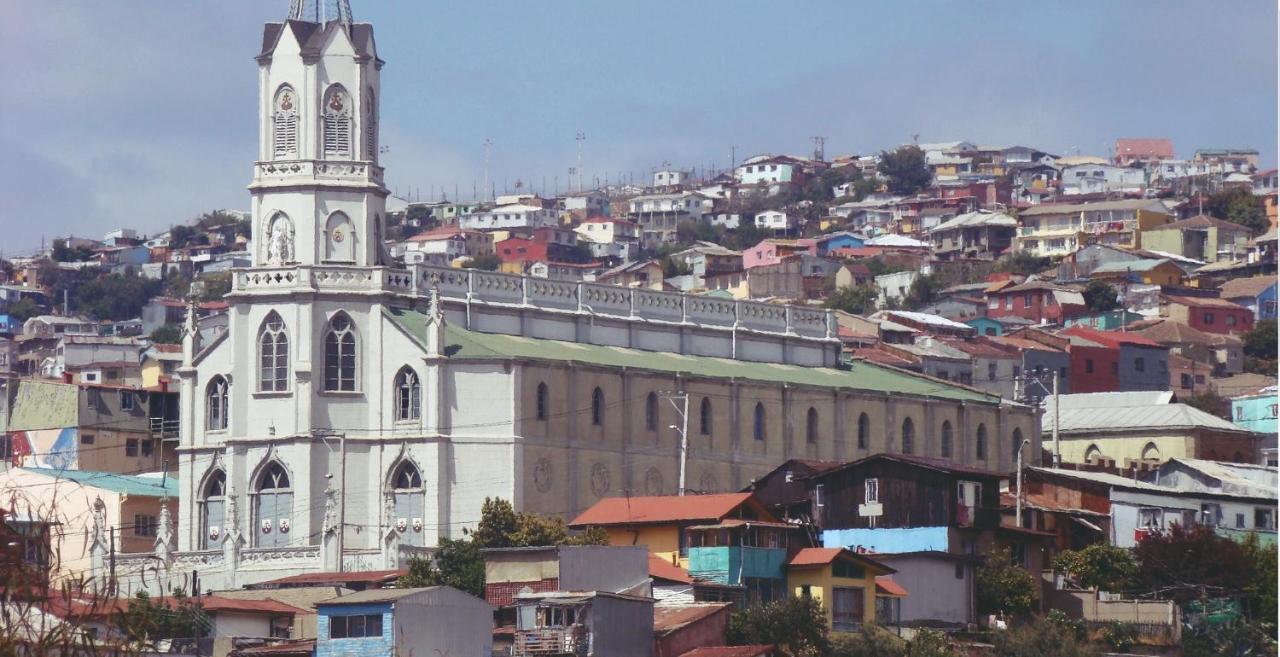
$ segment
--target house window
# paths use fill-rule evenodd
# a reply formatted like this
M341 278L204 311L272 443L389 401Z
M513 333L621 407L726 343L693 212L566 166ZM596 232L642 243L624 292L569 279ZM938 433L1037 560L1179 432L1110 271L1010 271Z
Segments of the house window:
M1085 364L1085 372L1090 374L1094 372L1094 361L1091 359L1086 359Z
M394 381L395 399L394 413L396 421L410 421L419 419L421 410L421 388L417 373L411 368L405 365L397 374Z
M1214 313L1209 312L1205 312L1202 317L1204 325L1210 325L1214 324Z
M1237 319L1235 315L1227 315L1224 321L1227 326L1235 326L1237 322Z
M833 587L832 594L832 629L836 631L856 631L862 622L864 615L864 604L865 600L864 589L860 587Z
M1140 357L1139 358L1135 358L1134 365L1136 371L1141 372L1145 372L1145 359Z
M995 381L997 373L997 365L994 363L988 363L987 369L988 379L990 381Z
M1254 524L1255 528L1268 530L1275 529L1274 512L1272 509L1260 508L1255 508L1254 513Z
M1246 517L1244 513L1238 513L1234 516L1236 520L1235 525L1237 529L1246 529Z
M869 478L864 481L864 502L868 504L879 503L879 497L878 478Z
M152 440L148 439L142 439L141 442L141 453L143 457L147 457L152 456L153 452L154 444Z
M940 433L940 455L945 458L952 458L952 451L953 435L951 423L948 421L944 421Z
M763 403L758 402L754 408L753 419L753 436L755 440L760 441L765 440L766 422L766 412Z
M1113 361L1110 363L1111 373L1113 375L1119 375L1119 366L1118 361Z
M700 406L699 424L700 434L706 436L710 436L712 432L712 403L709 397L703 397Z
M835 577L854 579L864 579L866 575L865 569L858 565L846 559L838 559L833 565L832 575Z
M1180 376L1181 387L1187 389L1191 388L1192 384L1192 375L1183 372Z
M148 537L153 537L157 534L158 520L156 516L144 514L134 514L133 533L135 536Z
M132 391L120 391L119 396L121 409L124 411L131 411L135 409L135 398Z
M646 430L651 431L656 431L658 427L658 399L656 393L651 392L647 394L645 409L645 422Z
M869 440L870 426L869 416L865 413L861 413L858 420L857 433L857 445L858 449L867 449Z
M333 616L329 617L329 639L337 639L373 637L381 637L383 633L383 616L379 614L369 614L367 615L355 615Z
M353 325L348 315L340 312L331 319L325 339L325 391L355 392L356 386L356 337Z
M139 440L131 438L126 440L125 453L127 457L137 457L139 450Z
M1033 293L1028 292L1024 294L1024 308L1031 308L1033 305Z
M905 454L914 454L914 424L911 418L908 417L903 420L901 431L901 452Z
M86 445L93 445L95 442L95 434L81 434L80 443Z
M351 157L352 126L350 100L346 92L340 87L335 86L329 90L324 101L323 114L323 138L324 156L329 157Z
M1164 524L1163 515L1163 510L1154 508L1140 508L1138 516L1138 528L1150 531L1157 531L1163 528Z
M816 444L818 441L819 427L818 429L819 418L817 410L813 407L810 407L807 412L806 423L806 442L810 444Z
M976 431L975 446L975 455L978 461L987 461L987 432L984 424L980 423Z

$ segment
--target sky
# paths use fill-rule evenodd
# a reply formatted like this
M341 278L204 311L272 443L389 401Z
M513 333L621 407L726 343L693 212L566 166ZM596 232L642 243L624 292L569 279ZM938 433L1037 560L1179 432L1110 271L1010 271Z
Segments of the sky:
M585 180L647 179L653 167L716 168L758 153L811 154L813 136L825 136L827 156L873 152L911 141L969 140L982 145L1028 145L1058 153L1106 156L1116 137L1170 137L1181 158L1205 147L1256 147L1265 166L1275 166L1277 149L1277 4L1272 0L1234 0L1230 2L1082 0L1070 3L814 0L802 3L755 0L543 1L351 0L356 20L373 23L383 68L382 137L387 183L399 196L468 198L484 177L485 140L492 141L489 170L498 193L522 180L536 192L564 191L581 134ZM151 234L216 208L249 209L248 185L256 141L256 62L263 23L284 18L289 0L0 0L0 226L0 256L29 253L57 235L99 236L121 226Z

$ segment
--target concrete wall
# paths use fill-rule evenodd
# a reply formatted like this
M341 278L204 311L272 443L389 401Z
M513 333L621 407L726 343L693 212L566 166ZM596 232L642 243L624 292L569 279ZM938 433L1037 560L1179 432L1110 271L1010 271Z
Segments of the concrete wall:
M645 599L627 599L608 596L596 596L592 602L587 622L591 637L591 648L588 657L650 657L653 647L653 601Z
M976 622L975 591L975 565L942 555L926 554L876 555L876 559L898 570L893 576L894 581L907 590L909 595L901 600L901 620L904 625L937 621L953 624L963 624Z
M480 600L454 589L437 588L398 601L395 606L395 624L398 654L431 655L448 655L460 657L491 657L492 649L493 615L492 607Z

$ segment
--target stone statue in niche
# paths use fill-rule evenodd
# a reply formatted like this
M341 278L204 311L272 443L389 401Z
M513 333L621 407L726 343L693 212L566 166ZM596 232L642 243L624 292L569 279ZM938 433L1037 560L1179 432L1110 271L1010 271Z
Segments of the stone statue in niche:
M267 261L271 264L283 264L293 261L293 229L290 220L283 214L276 214L269 226L267 240Z

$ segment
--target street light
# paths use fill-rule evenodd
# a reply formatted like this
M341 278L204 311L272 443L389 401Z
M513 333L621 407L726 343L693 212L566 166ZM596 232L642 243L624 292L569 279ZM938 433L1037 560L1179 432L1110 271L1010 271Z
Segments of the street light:
M1022 497L1022 484L1023 474L1022 470L1023 454L1023 448L1030 444L1030 439L1024 439L1018 447L1016 458L1016 525L1020 530L1022 527L1022 508L1023 504Z

